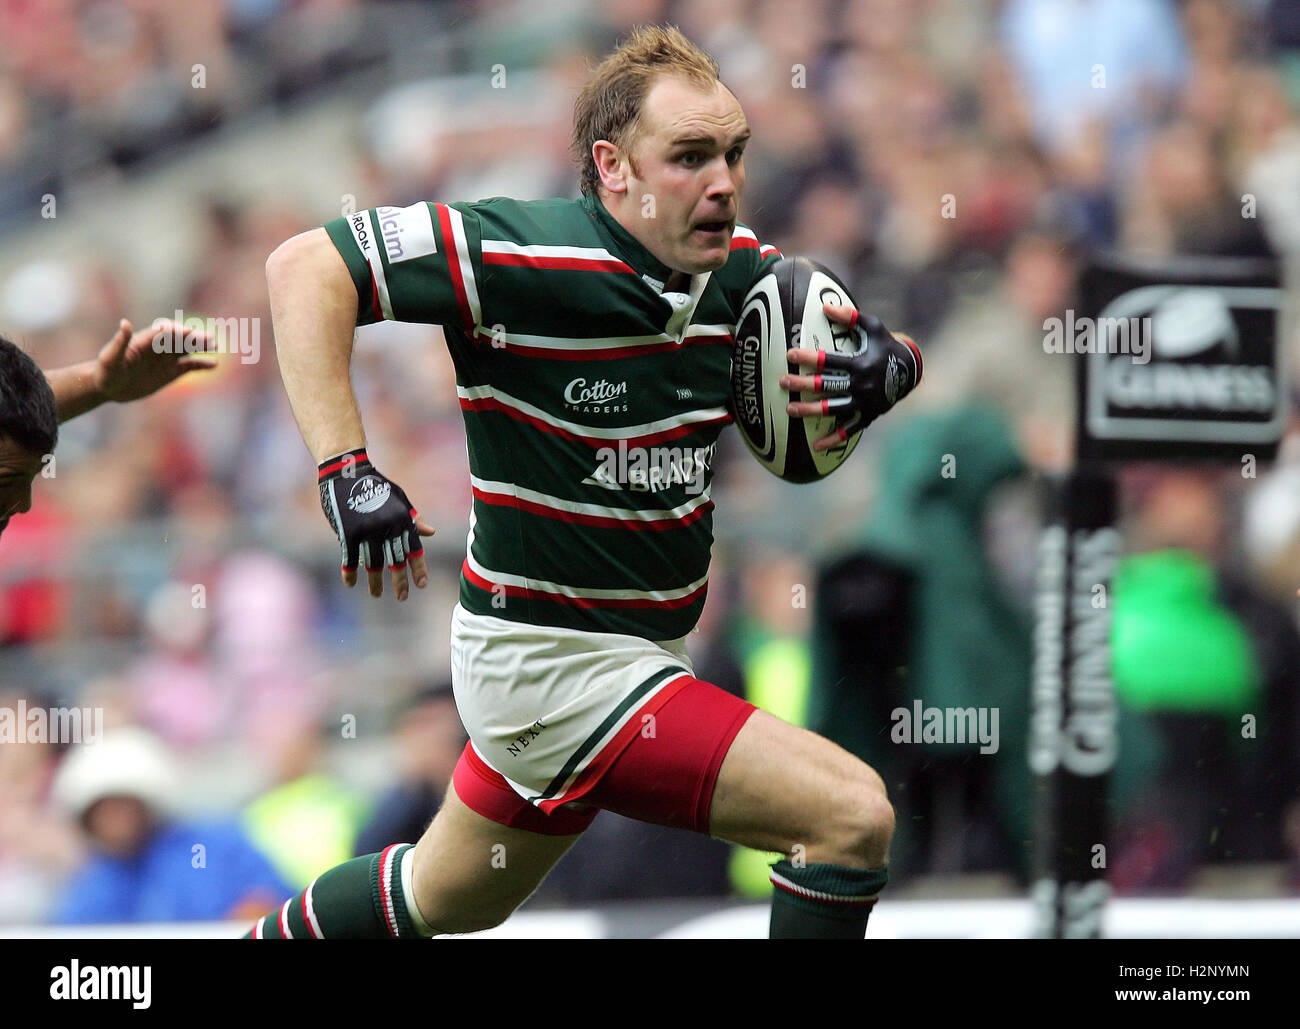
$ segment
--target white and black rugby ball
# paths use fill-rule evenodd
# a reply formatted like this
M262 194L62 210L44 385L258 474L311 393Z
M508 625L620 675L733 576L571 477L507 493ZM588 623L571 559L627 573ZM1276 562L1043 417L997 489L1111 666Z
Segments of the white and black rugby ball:
M812 374L814 369L789 363L786 350L796 347L856 354L859 346L856 332L831 322L823 312L823 303L858 307L841 281L829 269L804 257L782 258L752 286L743 303L736 330L731 373L732 413L743 440L761 464L778 477L793 483L806 483L826 477L843 463L856 446L862 430L851 433L843 446L815 453L813 443L835 431L835 416L795 418L786 412L788 402L819 399L810 393L793 393L779 387L784 374Z

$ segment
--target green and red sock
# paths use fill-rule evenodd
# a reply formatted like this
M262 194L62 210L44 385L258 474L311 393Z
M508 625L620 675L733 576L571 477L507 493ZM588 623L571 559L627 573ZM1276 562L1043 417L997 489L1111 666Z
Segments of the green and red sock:
M395 844L378 853L355 858L323 873L301 893L289 899L278 909L260 918L244 939L417 938L433 934L421 918L410 897L412 844Z
M864 939L868 918L880 891L888 881L887 868L863 870L830 864L810 864L798 866L784 859L772 864L771 880L774 886L769 935L771 939Z

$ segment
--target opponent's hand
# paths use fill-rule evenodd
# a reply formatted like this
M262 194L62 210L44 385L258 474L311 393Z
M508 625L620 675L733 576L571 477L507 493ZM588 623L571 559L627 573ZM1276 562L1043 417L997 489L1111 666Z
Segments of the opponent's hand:
M863 428L890 409L918 385L922 376L923 364L919 349L909 336L889 333L877 317L861 313L852 307L826 304L823 309L831 321L846 326L858 334L859 348L854 355L802 348L790 349L786 355L790 362L816 369L813 375L786 375L781 378L779 386L791 392L811 393L820 399L789 402L787 412L793 417L816 417L836 414L836 431L814 442L814 450L822 451L843 445L851 433Z
M126 402L146 397L192 370L216 368L216 359L201 355L214 349L212 334L201 330L190 330L170 320L159 320L147 329L134 333L130 320L122 319L116 334L99 352L95 374L95 386L105 401Z
M401 488L376 471L362 447L326 460L317 467L322 508L342 547L342 579L349 588L356 584L358 565L366 567L370 595L380 597L383 591L383 569L386 564L392 576L394 591L399 601L404 601L409 593L407 563L417 587L424 588L429 580L420 537L433 535L435 530L421 519Z

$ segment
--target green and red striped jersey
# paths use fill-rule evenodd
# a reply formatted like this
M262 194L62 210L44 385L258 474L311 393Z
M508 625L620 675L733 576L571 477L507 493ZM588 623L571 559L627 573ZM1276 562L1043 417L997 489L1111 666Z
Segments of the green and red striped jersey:
M711 465L719 433L727 423L732 338L745 294L780 253L738 224L725 266L690 279L689 294L664 291L672 273L611 216L596 196L523 202L498 197L471 203L419 203L407 208L382 207L336 219L325 227L351 272L359 297L358 325L386 319L442 324L456 370L458 396L465 421L474 500L459 597L465 609L521 622L666 640L683 636L695 625L705 600L712 538Z

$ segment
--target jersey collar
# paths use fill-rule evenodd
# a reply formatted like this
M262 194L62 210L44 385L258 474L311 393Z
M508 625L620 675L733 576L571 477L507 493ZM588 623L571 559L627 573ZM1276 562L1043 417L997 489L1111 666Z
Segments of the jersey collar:
M672 270L656 258L611 215L597 196L592 193L583 196L579 202L593 217L611 252L630 266L657 293L662 293L664 286L672 274Z

